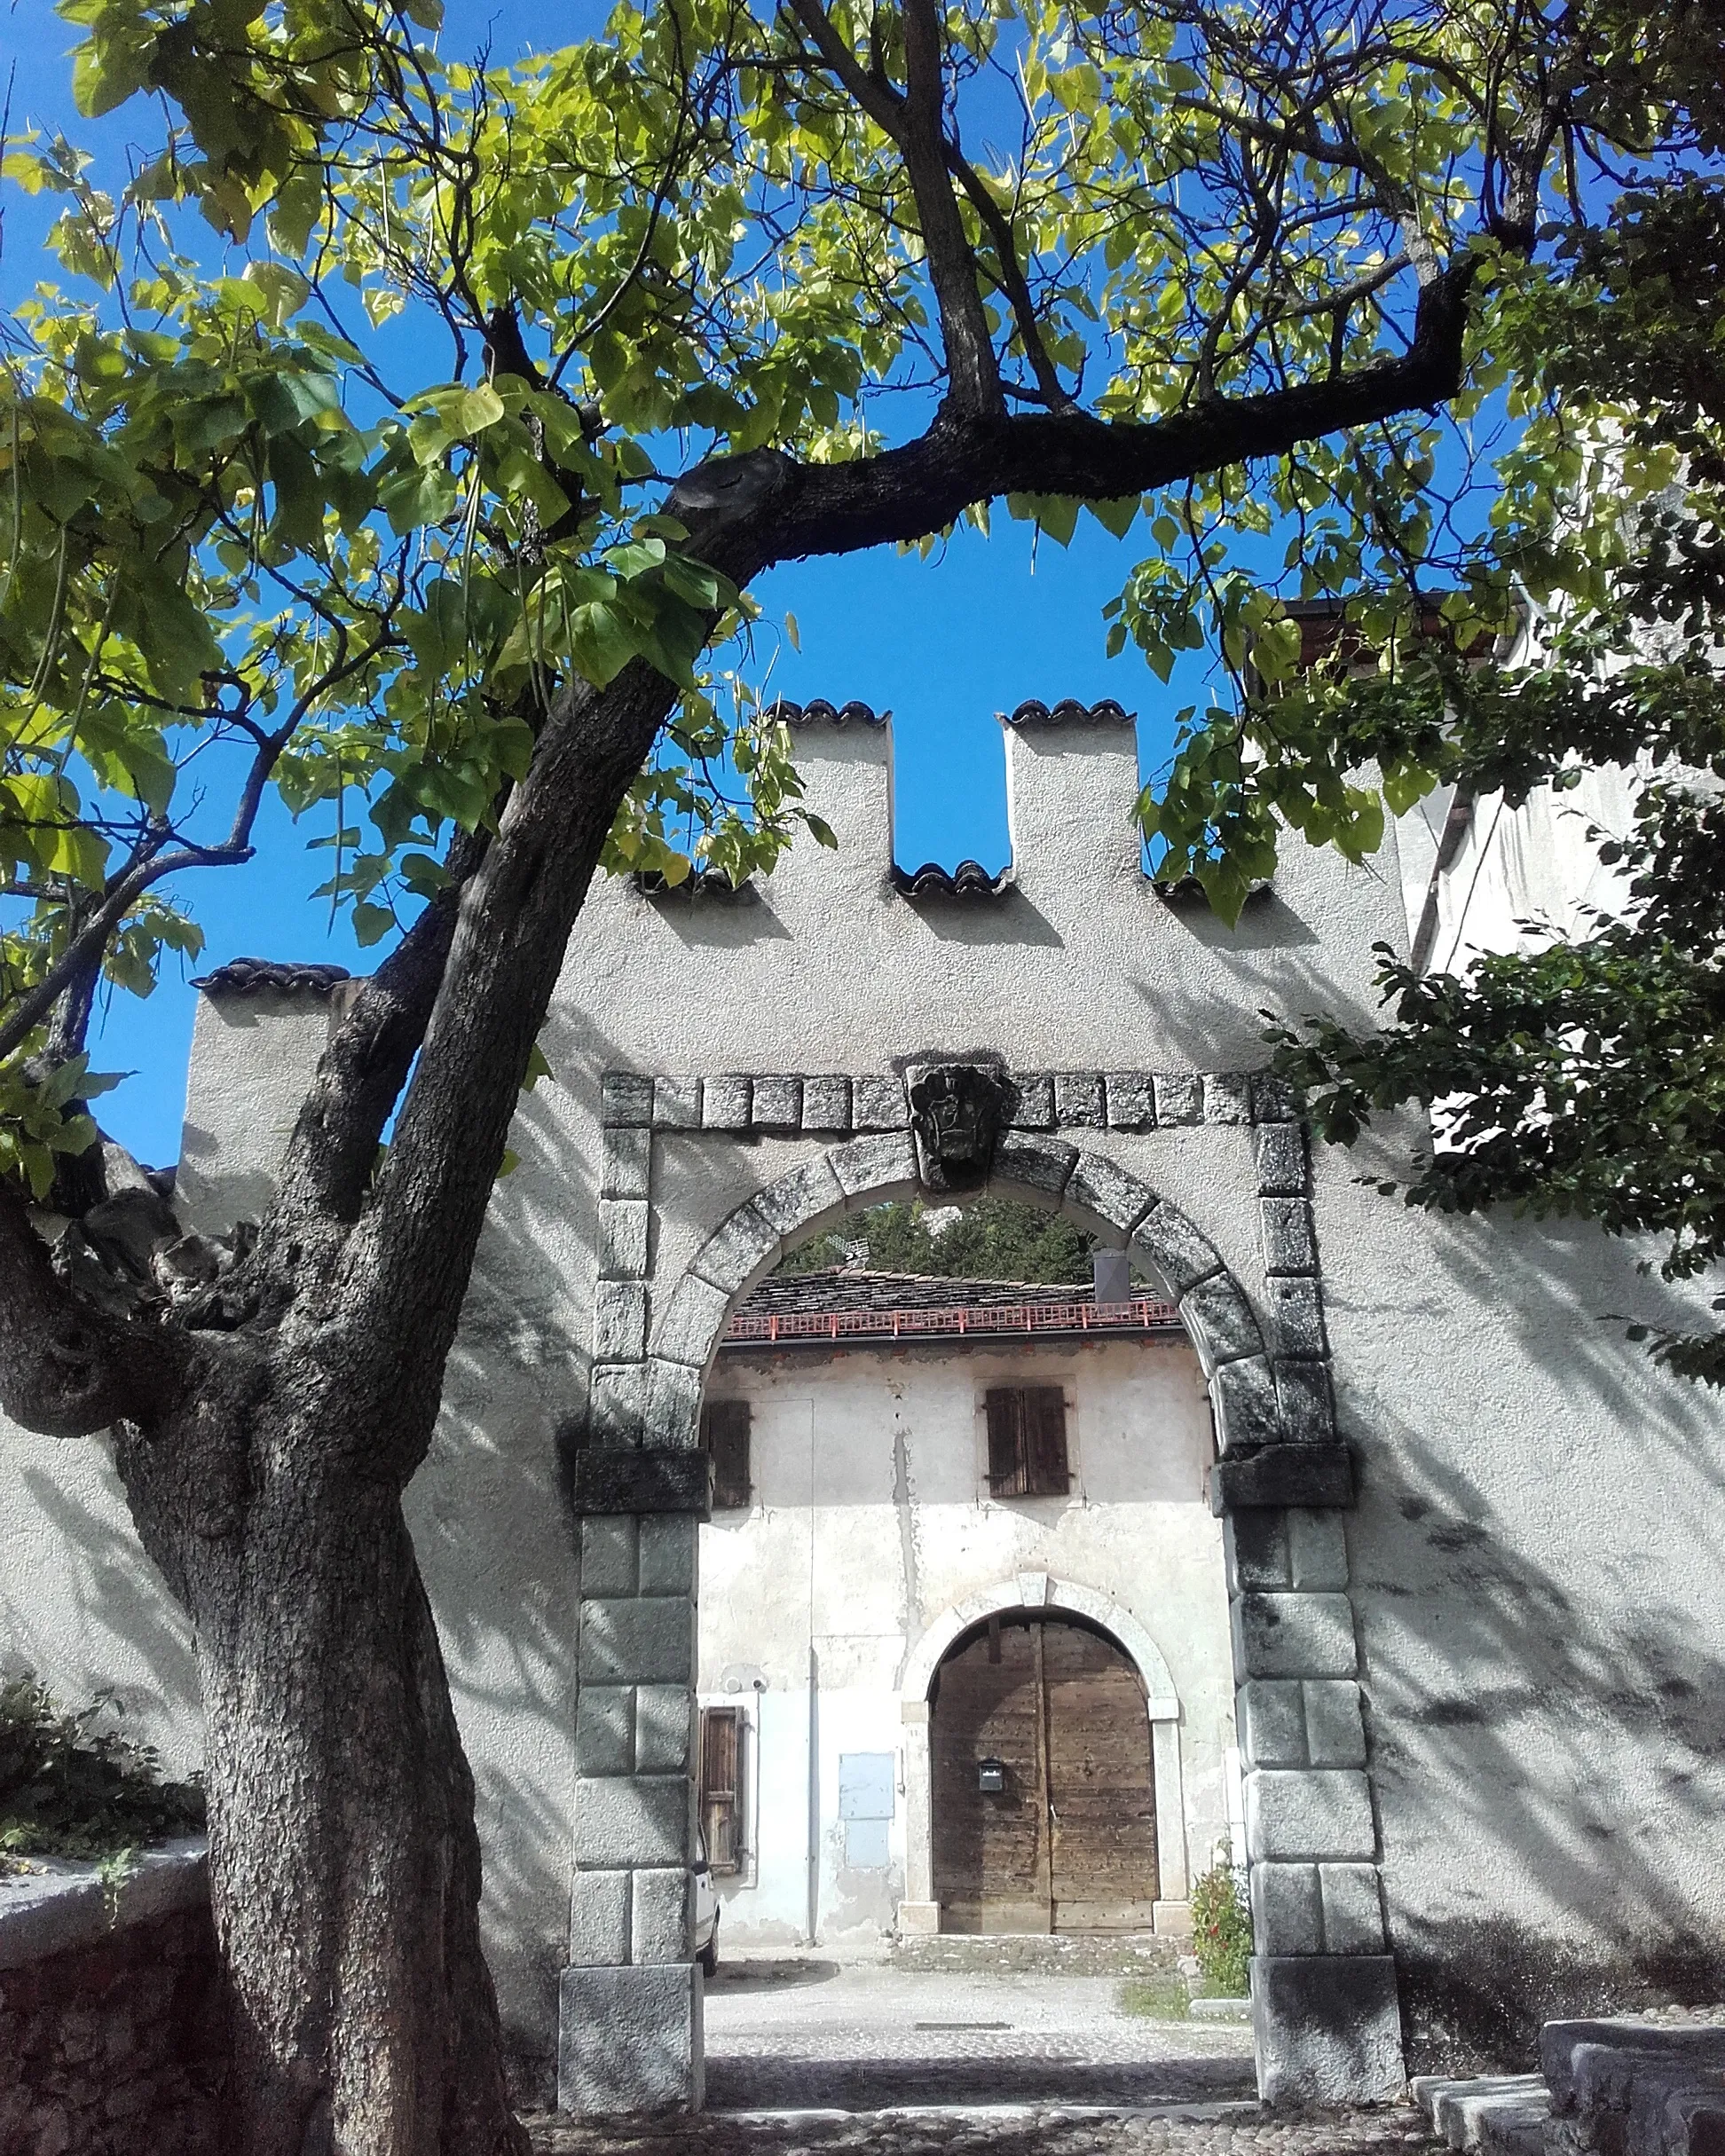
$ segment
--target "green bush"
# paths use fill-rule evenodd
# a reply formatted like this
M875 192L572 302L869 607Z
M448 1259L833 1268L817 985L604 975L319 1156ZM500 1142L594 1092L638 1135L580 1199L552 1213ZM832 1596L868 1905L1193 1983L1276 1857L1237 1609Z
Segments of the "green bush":
M115 1706L106 1694L79 1711L61 1712L46 1688L29 1672L14 1680L0 1680L0 1870L12 1859L35 1854L110 1861L136 1846L201 1827L205 1815L203 1792L195 1784L162 1782L154 1749L132 1743L116 1727L98 1726Z
M1248 1961L1253 1950L1251 1923L1232 1863L1223 1860L1201 1876L1192 1888L1190 1904L1193 1932L1193 1953L1211 1995L1243 1998L1248 1992Z

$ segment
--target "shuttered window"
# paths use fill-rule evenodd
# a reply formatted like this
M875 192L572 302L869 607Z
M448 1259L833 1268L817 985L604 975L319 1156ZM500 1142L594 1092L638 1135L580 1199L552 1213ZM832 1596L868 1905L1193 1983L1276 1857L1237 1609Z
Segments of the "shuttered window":
M740 1801L743 1717L740 1706L714 1706L701 1710L700 1794L701 1817L710 1867L716 1875L737 1872L743 1851L743 1829Z
M750 1450L751 1411L747 1400L715 1401L704 1407L701 1422L701 1444L712 1458L713 1473L713 1506L716 1510L746 1508L751 1502Z
M989 1487L995 1496L1064 1494L1069 1490L1064 1391L1057 1386L990 1389L986 1395Z

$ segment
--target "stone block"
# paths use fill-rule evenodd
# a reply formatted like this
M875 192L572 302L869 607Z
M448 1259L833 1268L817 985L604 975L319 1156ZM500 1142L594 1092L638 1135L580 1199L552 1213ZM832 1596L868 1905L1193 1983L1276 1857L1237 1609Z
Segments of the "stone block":
M1056 1126L1096 1129L1105 1128L1106 1115L1102 1074L1095 1072L1063 1072L1053 1074L1054 1111Z
M1218 1273L1185 1291L1179 1298L1179 1313L1208 1375L1220 1365L1246 1356L1262 1355L1264 1344L1256 1315L1239 1285L1227 1273Z
M1261 1231L1266 1271L1272 1274L1313 1274L1317 1270L1317 1255L1312 1210L1308 1200L1299 1197L1267 1197L1260 1199Z
M1241 1677L1352 1677L1357 1670L1357 1653L1351 1608L1345 1593L1278 1593L1254 1590L1238 1595L1232 1606L1236 1670Z
M643 1436L646 1444L670 1448L692 1447L697 1444L702 1376L700 1369L675 1362L655 1360L647 1365L649 1373L643 1422Z
M1103 1220L1123 1233L1130 1233L1155 1201L1155 1194L1140 1179L1099 1154L1081 1153L1064 1188L1064 1202Z
M1293 1088L1286 1079L1272 1072L1260 1071L1251 1075L1251 1094L1254 1120L1261 1124L1296 1121L1299 1113L1299 1102Z
M1310 1161L1305 1131L1299 1123L1275 1122L1259 1126L1254 1137L1260 1196L1305 1197L1309 1188Z
M1175 1207L1163 1199L1155 1205L1134 1231L1133 1241L1145 1261L1160 1275L1171 1294L1178 1296L1223 1270L1220 1257L1207 1238Z
M698 1130L702 1126L702 1082L697 1077L660 1077L654 1081L653 1120L656 1129L676 1131Z
M1318 1868L1314 1863L1253 1862L1248 1875L1254 1942L1257 1953L1266 1955L1310 1955L1324 1951L1323 1920Z
M582 1684L689 1684L694 1670L695 1609L690 1598L681 1594L658 1597L584 1598L581 1604L579 1676Z
M602 1140L601 1198L648 1199L650 1193L651 1131L641 1126L603 1130Z
M630 1961L638 1965L686 1963L690 1954L690 1874L686 1865L671 1868L639 1869L631 1874Z
M1252 1680L1240 1687L1236 1696L1238 1728L1244 1763L1248 1767L1272 1766L1294 1767L1307 1765L1306 1727L1301 1685L1297 1680Z
M1564 2119L1582 2113L1581 2146L1616 2146L1628 2156L1642 2156L1645 2143L1632 2151L1625 2149L1624 2114L1631 2109L1638 2083L1651 2080L1667 2089L1698 2073L1725 2074L1725 2034L1717 2024L1676 2027L1630 2020L1574 2020L1547 2021L1540 2032L1540 2063L1550 2089L1553 2113ZM1616 2119L1599 2119L1600 2113L1619 2114Z
M638 1281L601 1280L595 1289L594 1334L595 1363L639 1361L644 1354L647 1315L645 1287Z
M752 1204L787 1247L803 1239L827 1217L842 1209L846 1197L826 1158L823 1155L784 1175L757 1194Z
M1107 1125L1111 1129L1138 1130L1154 1127L1155 1119L1154 1084L1150 1074L1140 1072L1113 1072L1103 1074Z
M708 1455L692 1444L673 1446L582 1447L573 1454L571 1499L577 1516L592 1515L686 1514L705 1520L712 1511L712 1464Z
M1246 1073L1214 1073L1207 1074L1204 1082L1204 1119L1207 1123L1221 1125L1248 1125L1252 1120L1250 1078Z
M781 1237L756 1200L752 1200L732 1212L710 1237L694 1262L693 1272L723 1290L728 1298L739 1293L755 1272L778 1256Z
M601 1105L602 1123L607 1127L651 1129L654 1082L649 1075L626 1072L610 1072L602 1077Z
M1196 1125L1203 1121L1203 1077L1198 1073L1154 1074L1153 1083L1156 1126Z
M571 1964L583 1968L615 1966L627 1963L629 1949L629 1872L619 1869L576 1872L571 1891L570 1954Z
M799 1076L785 1074L757 1075L752 1083L752 1125L754 1129L770 1133L795 1132L801 1127L803 1080Z
M997 1146L994 1164L994 1179L1051 1197L1059 1197L1067 1186L1078 1157L1076 1149L1056 1138L1027 1137L1014 1134L1005 1137Z
M806 1132L848 1132L852 1127L851 1082L847 1075L829 1074L805 1077L802 1082L801 1107L801 1128Z
M752 1081L746 1074L728 1074L705 1079L702 1082L702 1129L708 1130L738 1132L749 1129L752 1109Z
M1293 1446L1335 1446L1336 1428L1331 1375L1327 1361L1279 1361L1275 1373L1283 1438Z
M1272 1372L1267 1359L1259 1354L1228 1362L1216 1369L1209 1383L1218 1448L1227 1460L1238 1460L1253 1452L1273 1446L1280 1432L1279 1406Z
M638 1773L576 1781L573 1814L573 1858L578 1869L601 1869L644 1866L687 1866L690 1837L691 1787L686 1774L650 1776Z
M1278 1357L1317 1361L1328 1353L1319 1282L1308 1276L1272 1275L1266 1279L1265 1296L1270 1316L1272 1334Z
M598 1209L600 1235L600 1273L603 1279L631 1280L644 1279L647 1272L649 1206L644 1200L601 1200Z
M855 1077L852 1084L852 1128L859 1133L894 1131L909 1128L909 1107L903 1082L897 1074L870 1074Z
M1252 1967L1253 2023L1260 2098L1280 2106L1390 2103L1400 2095L1405 2082L1400 2015L1394 1963L1389 1956L1255 1956Z
M698 1971L691 1962L675 1965L564 1970L560 1979L557 2101L559 2110L577 2115L634 2113L698 2110L702 2103L702 1991Z
M934 1936L939 1934L941 1905L934 1901L906 1901L898 1903L897 1929L900 1936Z
M826 1158L847 1202L859 1201L865 1206L893 1196L905 1194L917 1186L917 1163L914 1142L907 1130L854 1138L847 1145L829 1149Z
M590 1382L588 1423L591 1444L608 1447L627 1447L640 1444L647 1394L647 1366L640 1362L595 1366Z
M1254 1768L1242 1777L1248 1848L1251 1861L1339 1859L1370 1861L1375 1853L1375 1833L1366 1774L1359 1771Z
M584 1685L579 1690L576 1718L575 1759L577 1774L585 1776L627 1775L634 1768L634 1690L629 1687Z
M1241 1458L1220 1459L1210 1471L1211 1511L1218 1516L1243 1519L1255 1508L1274 1509L1325 1507L1346 1508L1353 1503L1351 1458L1345 1446L1276 1443ZM1252 1368L1249 1361L1225 1365L1214 1382L1218 1390L1225 1379Z
M1294 1510L1289 1513L1288 1523L1292 1586L1302 1592L1343 1592L1348 1584L1348 1557L1343 1522L1330 1511Z
M613 1597L634 1594L638 1588L639 1522L631 1515L596 1515L580 1519L580 1590L585 1596Z
M1318 1867L1322 1907L1325 1951L1335 1955L1374 1955L1382 1953L1385 1942L1378 1870L1374 1865L1364 1863L1328 1863Z
M1052 1074L1013 1070L1009 1074L1015 1098L1007 1127L1020 1130L1048 1131L1054 1128L1054 1098Z
M691 1272L679 1280L656 1326L654 1356L673 1362L704 1368L726 1323L731 1298L726 1290Z
M1363 1767L1367 1760L1359 1687L1352 1680L1308 1680L1302 1683L1307 1751L1311 1766L1332 1767Z
M639 1593L643 1595L670 1594L694 1595L696 1586L697 1519L689 1515L660 1515L643 1518L639 1522Z
M1285 1518L1280 1512L1248 1512L1227 1519L1223 1533L1227 1586L1231 1598L1253 1590L1286 1590L1291 1579Z
M694 1696L687 1685L644 1685L637 1688L635 1698L634 1738L636 1768L642 1773L671 1774L687 1772L690 1759Z

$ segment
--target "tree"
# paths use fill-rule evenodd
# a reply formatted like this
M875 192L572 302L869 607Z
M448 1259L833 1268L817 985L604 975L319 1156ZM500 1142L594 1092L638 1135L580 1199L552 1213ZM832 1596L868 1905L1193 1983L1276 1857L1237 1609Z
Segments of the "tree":
M1464 0L1252 9L1181 0L1154 6L699 0L618 10L603 38L512 69L442 57L429 0L65 0L87 113L151 92L166 130L111 192L69 144L13 150L10 181L66 197L56 247L76 293L48 288L17 311L0 414L5 882L0 1402L28 1428L72 1438L110 1428L137 1531L191 1616L208 1721L212 1892L237 2042L230 2145L248 2152L492 2152L516 2147L479 1936L472 1792L399 1498L426 1451L481 1224L570 932L597 869L769 862L800 817L786 736L749 690L750 583L777 561L926 540L999 500L1061 541L1083 508L1122 531L1143 505L1150 544L1117 623L1163 669L1217 608L1232 657L1285 673L1286 622L1231 556L1225 534L1304 520L1303 573L1318 587L1378 580L1423 512L1431 409L1501 377L1504 327L1548 274L1532 266L1542 212L1578 158L1656 150L1662 108L1590 88L1591 20ZM262 1221L224 1249L183 1239L154 1185L94 1128L85 1032L97 982L144 988L163 948L193 948L196 871L246 858L264 790L332 819L330 895L384 951L331 1039ZM193 240L197 212L232 253L217 274ZM1325 813L1360 825L1367 796L1348 778ZM1204 851L1223 903L1232 854Z
M1374 843L1382 815L1372 799L1352 823L1330 809L1361 766L1376 766L1390 807L1402 810L1441 783L1453 791L1444 843L1459 842L1478 802L1494 795L1518 807L1538 786L1572 790L1587 767L1627 766L1640 780L1629 832L1591 832L1601 861L1618 870L1617 896L1572 934L1532 921L1518 949L1477 958L1461 975L1428 971L1437 877L1410 961L1381 946L1379 982L1391 1023L1367 1035L1321 1014L1270 1025L1278 1067L1301 1088L1320 1135L1351 1145L1382 1111L1414 1104L1432 1115L1436 1142L1379 1189L1414 1207L1469 1215L1493 1208L1593 1219L1611 1234L1663 1239L1663 1277L1694 1280L1725 1258L1725 681L1719 658L1725 618L1725 190L1715 162L1725 137L1716 10L1680 10L1644 69L1687 114L1696 169L1619 194L1601 226L1568 222L1558 278L1526 283L1505 324L1505 352L1530 416L1516 459L1539 470L1537 513L1512 491L1470 548L1407 548L1398 586L1355 597L1343 639L1304 680L1249 684L1237 710L1184 744L1173 783L1148 818L1170 841L1170 867L1233 878L1265 871L1288 825L1355 853ZM1725 1329L1632 1326L1628 1334L1681 1373L1725 1386ZM1508 653L1468 634L1494 617L1480 594L1515 587L1528 623ZM1449 634L1420 636L1417 626L1447 582ZM1543 495L1555 477L1564 498L1556 520Z
M923 1203L894 1201L867 1208L858 1222L867 1270L928 1278L1089 1284L1095 1239L1041 1208L1012 1200L984 1199L931 1230ZM777 1269L782 1272L802 1273L846 1265L859 1239L840 1231L829 1231L788 1255Z

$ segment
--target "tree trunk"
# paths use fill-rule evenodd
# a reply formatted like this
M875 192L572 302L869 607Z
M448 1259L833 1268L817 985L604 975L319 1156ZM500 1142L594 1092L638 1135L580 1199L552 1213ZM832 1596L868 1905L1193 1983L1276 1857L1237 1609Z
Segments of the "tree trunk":
M494 1988L478 1940L480 1864L471 1775L461 1750L435 1628L396 1489L365 1473L377 1429L343 1424L331 1403L277 1402L265 1394L213 1436L208 1397L195 1415L198 1445L185 1427L122 1444L121 1467L146 1545L159 1554L193 1616L207 1728L212 1900L227 1983L232 2057L227 2145L249 2156L523 2156L527 2142L507 2098ZM195 1474L207 1502L188 1515L185 1483Z

